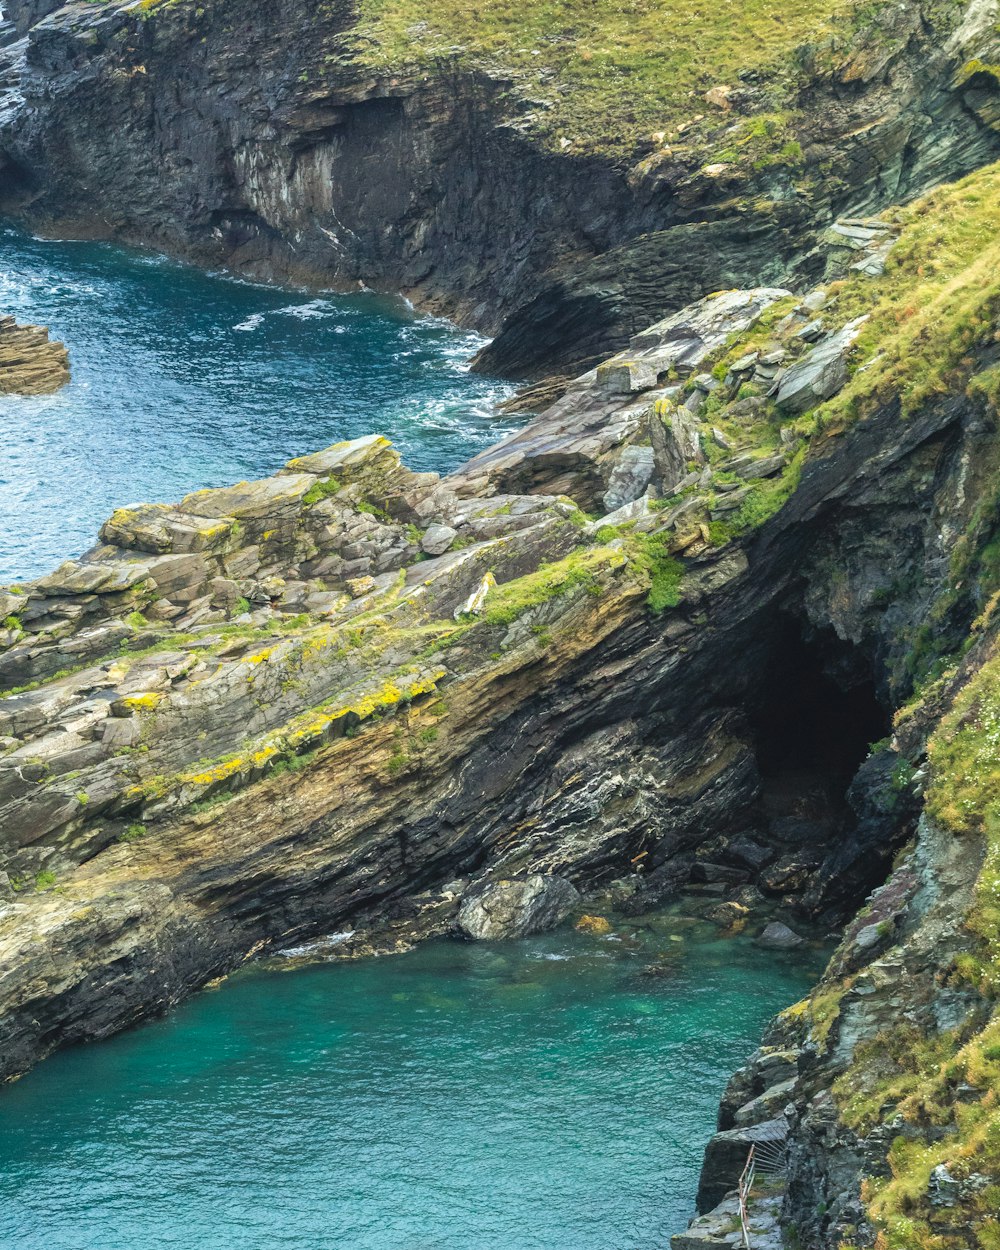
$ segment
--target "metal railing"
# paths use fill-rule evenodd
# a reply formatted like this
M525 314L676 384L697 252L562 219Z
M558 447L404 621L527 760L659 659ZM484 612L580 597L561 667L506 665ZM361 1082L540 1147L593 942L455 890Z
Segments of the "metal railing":
M758 1174L773 1178L785 1175L785 1151L783 1142L765 1140L751 1144L745 1167L739 1178L737 1186L743 1250L752 1250L750 1235L748 1206L752 1189Z
M747 1161L738 1183L739 1210L742 1234L742 1245L745 1250L751 1250L749 1230L748 1202L756 1174L755 1144L749 1150Z

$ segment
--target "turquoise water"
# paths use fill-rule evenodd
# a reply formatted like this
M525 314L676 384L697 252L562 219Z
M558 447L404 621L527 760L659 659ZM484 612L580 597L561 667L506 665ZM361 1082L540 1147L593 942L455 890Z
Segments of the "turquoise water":
M493 415L493 404L510 393L510 385L469 373L467 363L484 340L437 320L415 316L402 301L362 293L328 298L227 280L157 257L100 244L41 242L9 229L0 229L0 311L49 327L70 351L73 381L55 396L0 399L0 583L37 575L94 544L99 526L115 507L131 502L176 500L189 490L269 474L289 458L342 439L378 431L393 439L413 469L447 471L514 427Z
M767 1017L805 992L819 956L763 953L742 939L694 941L682 921L668 918L624 941L561 932L502 947L435 942L405 956L281 971L252 970L196 997L167 1018L106 1042L59 1053L0 1095L0 1246L26 1250L663 1250L690 1215L701 1155L726 1078L756 1044Z

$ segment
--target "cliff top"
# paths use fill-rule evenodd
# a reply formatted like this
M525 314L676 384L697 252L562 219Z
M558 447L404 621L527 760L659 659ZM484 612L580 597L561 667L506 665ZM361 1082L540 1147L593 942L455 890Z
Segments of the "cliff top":
M695 0L633 0L628 4L574 0L528 6L509 0L474 6L439 0L361 0L358 34L371 42L366 59L380 65L483 62L525 80L538 103L531 127L562 149L578 153L605 150L633 151L637 142L682 143L701 113L716 122L742 103L768 115L743 124L735 113L727 144L738 146L758 145L773 152L792 142L784 110L790 106L802 63L825 60L833 67L837 45L847 45L863 7L848 0L796 0L792 3L760 0L705 5ZM872 6L864 6L865 21L873 21Z

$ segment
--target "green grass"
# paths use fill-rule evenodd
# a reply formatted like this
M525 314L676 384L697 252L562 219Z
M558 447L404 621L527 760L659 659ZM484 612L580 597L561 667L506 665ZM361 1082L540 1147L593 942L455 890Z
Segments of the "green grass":
M599 548L591 550L579 550L556 562L542 565L534 572L510 582L496 586L487 598L485 611L476 619L488 625L509 625L530 609L582 587L591 593L600 594L600 583L596 574L612 560L621 560L620 556Z
M857 372L846 388L818 411L826 426L866 415L878 404L898 399L904 417L935 397L972 387L995 401L1000 393L1000 373L996 367L980 372L976 352L992 344L1000 301L1000 164L987 166L953 184L938 189L909 206L886 215L902 230L881 277L873 280L855 276L830 288L835 301L825 318L841 324L861 314L871 314L857 341L856 361L871 366Z
M660 141L677 140L676 125L696 114L710 114L713 122L733 123L734 117L704 103L704 92L716 85L738 86L741 72L749 70L769 82L771 99L790 100L798 74L794 54L798 46L841 40L851 31L852 0L740 0L740 4L693 0L545 0L529 4L516 0L493 0L479 4L442 0L360 0L359 53L378 67L429 66L449 61L467 65L482 63L516 74L536 97L550 105L536 109L535 131L562 147L569 143L574 151L630 152L637 138L657 134ZM782 113L770 113L768 122L732 138L737 157L741 145L754 163L771 160L776 151L792 164L802 155Z
M354 507L356 511L373 517L385 524L393 524L393 519L388 512L366 500L362 500L355 503Z

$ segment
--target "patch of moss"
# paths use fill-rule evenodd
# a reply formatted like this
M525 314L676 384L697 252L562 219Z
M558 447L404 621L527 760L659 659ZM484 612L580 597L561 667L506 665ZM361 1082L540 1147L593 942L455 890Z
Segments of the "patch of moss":
M680 603L682 599L683 564L671 555L668 546L671 537L668 533L667 534L635 535L629 539L629 552L632 563L648 575L650 584L646 602L650 610L657 614Z
M324 499L332 497L338 493L341 488L341 484L335 476L315 482L305 493L302 498L303 507L309 507Z
M513 581L496 586L487 599L486 609L479 619L487 625L509 625L530 609L580 588L600 594L600 584L597 577L598 569L608 563L607 549L577 550L560 561L542 565L535 571Z

